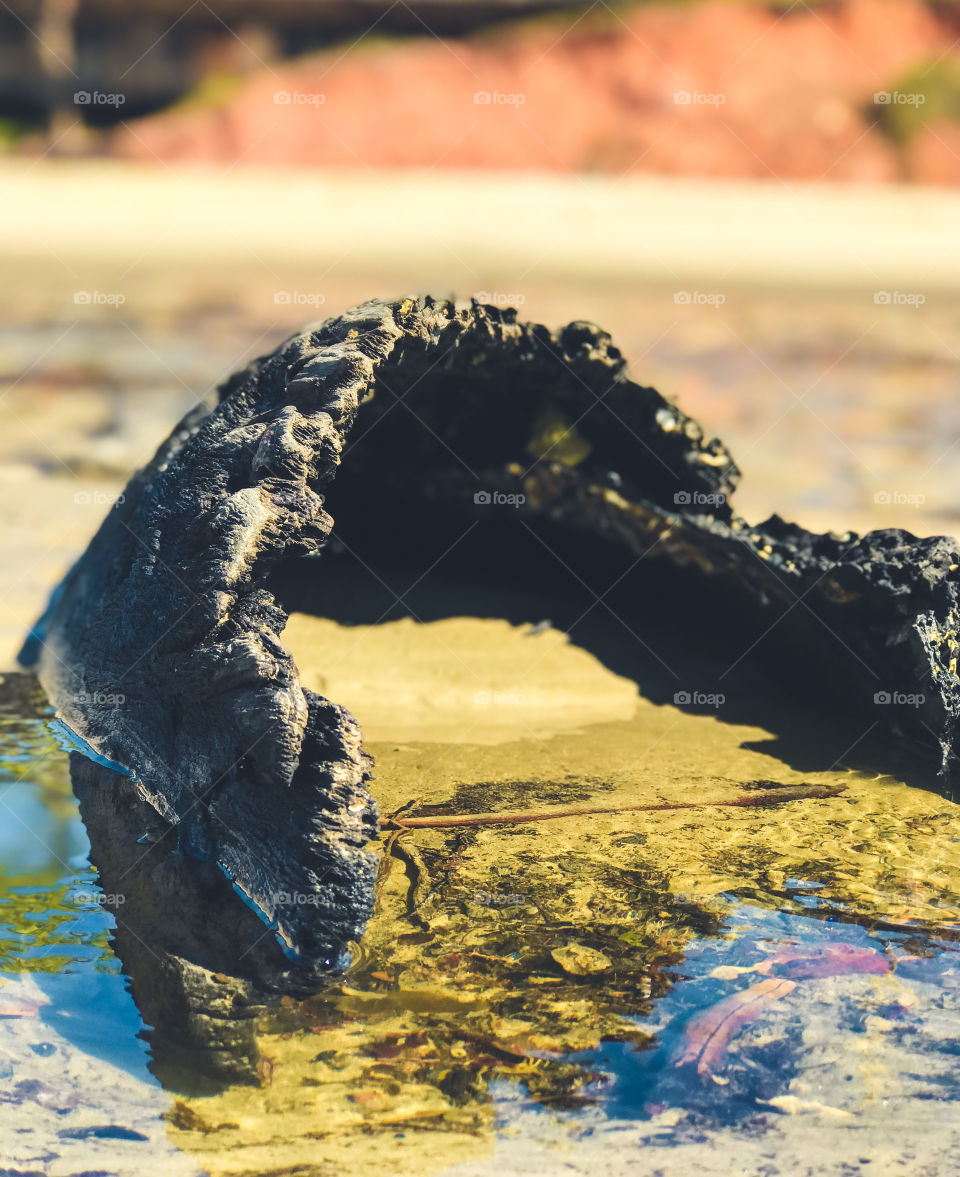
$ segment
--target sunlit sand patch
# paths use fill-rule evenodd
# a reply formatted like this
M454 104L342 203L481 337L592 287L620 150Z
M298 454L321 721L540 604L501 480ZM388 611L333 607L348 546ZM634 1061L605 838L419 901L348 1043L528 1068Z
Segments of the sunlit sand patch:
M639 696L636 684L607 670L593 655L574 645L558 629L511 625L506 620L459 617L419 624L410 617L374 626L345 627L329 620L294 613L283 636L296 656L305 685L346 706L358 718L368 741L499 744L525 738L540 739L603 722L632 719Z
M827 895L861 913L897 920L943 923L960 921L960 842L952 837L958 806L934 794L888 777L871 777L842 768L802 773L762 750L772 735L761 728L727 722L680 707L656 705L638 694L638 684L609 671L599 660L553 629L537 633L502 620L459 617L423 624L408 619L377 626L348 626L295 613L283 635L307 684L348 707L358 719L376 763L372 789L384 816L412 803L460 813L597 803L612 808L640 803L699 802L704 809L657 813L616 812L503 829L481 829L475 837L515 859L520 848L547 857L558 847L609 854L612 841L639 833L668 877L673 894L704 897L744 888L777 891L792 872L801 878L814 869ZM771 809L712 808L710 801L733 801L758 781L786 787L842 785L843 796ZM495 691L513 701L492 702Z

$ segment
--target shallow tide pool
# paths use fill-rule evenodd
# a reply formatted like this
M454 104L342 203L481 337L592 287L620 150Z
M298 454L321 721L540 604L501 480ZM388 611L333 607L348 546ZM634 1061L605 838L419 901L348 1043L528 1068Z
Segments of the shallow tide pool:
M123 826L83 825L71 785L71 767L32 679L8 674L0 689L0 1171L16 1173L327 1174L376 1172L475 1175L522 1173L758 1174L947 1173L960 1165L960 837L953 804L931 792L845 764L800 771L765 730L650 699L553 628L473 618L347 626L295 614L287 634L306 681L355 710L378 762L374 791L383 814L407 810L445 815L593 807L607 812L511 825L384 831L377 910L346 974L311 996L267 993L252 983L241 951L229 972L204 969L175 935L186 914L156 889L151 841L125 845L126 865L115 864ZM213 929L223 915L201 886L185 894ZM386 664L406 688L385 707L377 684ZM787 788L800 797L782 804L742 804ZM693 802L694 808L641 812L628 806ZM123 788L122 778L103 771L102 789Z

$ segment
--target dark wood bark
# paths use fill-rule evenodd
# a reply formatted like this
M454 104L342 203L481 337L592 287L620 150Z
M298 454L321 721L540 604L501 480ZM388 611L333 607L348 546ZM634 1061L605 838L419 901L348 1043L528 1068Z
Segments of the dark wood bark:
M24 648L64 722L101 756L129 770L145 800L178 830L183 849L215 861L304 960L335 961L344 942L359 936L372 908L375 860L366 843L377 834L377 816L368 787L371 766L355 721L342 707L303 688L281 635L287 617L270 590L278 567L320 553L332 527L323 496L346 458L337 486L355 520L389 520L393 541L413 547L436 512L468 522L496 494L521 496L520 517L601 538L687 569L692 599L702 603L722 587L745 605L759 632L774 625L781 641L780 678L840 698L845 708L887 722L894 713L908 736L933 747L947 772L951 767L959 700L955 667L958 559L955 541L881 530L862 537L812 534L775 517L755 527L734 516L729 501L739 473L725 448L656 391L633 382L607 334L580 322L556 332L517 321L515 312L423 299L368 302L290 340L227 381L214 408L199 407L183 420L129 487L58 591ZM872 710L881 691L922 692L918 707ZM641 559L629 574L642 579L649 564ZM288 902L293 895L320 896L319 901Z

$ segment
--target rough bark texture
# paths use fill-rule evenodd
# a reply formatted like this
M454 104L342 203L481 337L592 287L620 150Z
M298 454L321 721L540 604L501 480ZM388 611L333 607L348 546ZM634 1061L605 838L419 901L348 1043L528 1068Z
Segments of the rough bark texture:
M960 696L956 685L958 546L948 538L919 540L902 531L816 536L775 517L754 527L733 515L728 500L739 474L726 449L657 392L634 383L606 333L576 322L557 332L517 321L515 312L425 299L369 302L290 340L225 383L216 407L192 411L130 485L56 595L24 648L64 721L101 755L131 770L145 799L179 830L183 849L215 860L301 956L333 967L345 942L359 935L371 910L375 865L365 843L375 835L377 816L367 788L370 767L356 722L343 708L301 687L296 667L279 639L287 617L268 587L279 565L319 553L332 527L323 499L349 442L349 458L337 486L373 518L385 517L409 544L431 526L431 508L468 520L498 494L523 496L522 517L586 532L689 568L693 593L709 583L731 587L763 628L777 625L782 678L841 691L846 704L937 748L945 770L950 766ZM875 694L923 693L923 705L872 711ZM646 565L638 560L630 575L642 578Z

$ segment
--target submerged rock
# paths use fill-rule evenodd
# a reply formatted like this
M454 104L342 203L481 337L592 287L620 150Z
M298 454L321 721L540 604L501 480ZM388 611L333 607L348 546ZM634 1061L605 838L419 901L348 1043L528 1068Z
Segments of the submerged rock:
M182 849L215 862L302 962L336 972L346 943L359 937L372 909L376 861L368 845L378 827L360 729L346 709L306 688L283 642L285 583L320 584L326 563L302 565L321 552L333 526L323 496L336 476L338 537L361 537L369 563L397 550L428 569L479 524L550 548L557 536L571 537L575 575L578 545L599 543L625 552L625 587L644 582L658 558L683 570L684 600L692 615L709 616L738 661L760 646L782 682L864 716L864 731L879 723L936 752L948 790L958 710L957 543L946 538L918 539L902 531L818 536L774 517L755 527L734 516L729 503L739 472L724 447L655 390L635 384L607 334L587 323L574 323L557 332L518 322L514 311L424 299L367 302L288 341L224 383L217 406L192 410L130 484L61 586L24 647L20 660L37 671L60 716L88 750L129 775L163 821L176 825ZM511 576L509 545L499 553L504 580Z

